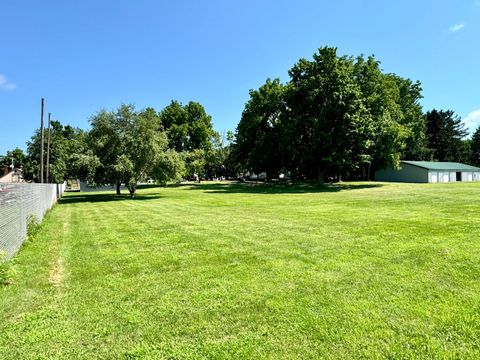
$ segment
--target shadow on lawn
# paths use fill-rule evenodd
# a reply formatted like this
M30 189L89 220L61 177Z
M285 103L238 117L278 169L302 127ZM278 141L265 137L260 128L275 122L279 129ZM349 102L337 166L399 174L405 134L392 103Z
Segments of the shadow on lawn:
M298 184L283 184L261 183L202 183L198 184L188 184L194 190L201 190L210 193L241 193L264 194L276 194L287 193L295 194L308 193L337 192L347 190L357 190L381 187L384 184L361 183L353 184L343 183L319 185L310 183Z
M61 204L82 203L89 202L87 203L107 202L131 200L132 201L138 201L153 200L164 197L158 194L138 194L133 198L130 197L130 195L126 194L117 195L113 193L109 194L89 192L91 193L82 193L73 195L68 195L60 199L59 202Z

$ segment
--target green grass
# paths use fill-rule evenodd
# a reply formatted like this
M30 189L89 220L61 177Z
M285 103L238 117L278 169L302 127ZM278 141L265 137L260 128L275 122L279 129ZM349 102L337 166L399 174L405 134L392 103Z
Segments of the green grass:
M113 359L268 358L272 359L315 358L480 358L480 184L417 184L347 183L319 189L311 186L203 184L192 186L141 189L135 200L108 194L70 194L48 213L35 240L27 243L15 258L13 284L0 288L0 359Z

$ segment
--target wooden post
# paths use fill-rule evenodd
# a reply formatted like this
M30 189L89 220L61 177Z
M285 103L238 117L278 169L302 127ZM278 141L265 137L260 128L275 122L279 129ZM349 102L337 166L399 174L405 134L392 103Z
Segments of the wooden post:
M41 140L40 161L40 182L43 183L44 181L44 99L42 96L41 103Z
M49 111L48 116L48 130L47 149L46 169L46 182L49 183L51 182L50 179L49 164L50 166L50 155L51 135L51 114Z

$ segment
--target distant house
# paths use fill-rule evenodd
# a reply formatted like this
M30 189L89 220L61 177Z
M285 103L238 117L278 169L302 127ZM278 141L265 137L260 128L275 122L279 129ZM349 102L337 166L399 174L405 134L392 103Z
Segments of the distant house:
M0 174L0 183L13 183L24 182L22 169L18 168L13 169L13 170L7 166L3 168L3 174L4 175Z
M375 176L376 181L423 183L452 182L465 182L480 181L480 168L460 163L448 162L414 161L401 161L400 169L389 168L376 171Z

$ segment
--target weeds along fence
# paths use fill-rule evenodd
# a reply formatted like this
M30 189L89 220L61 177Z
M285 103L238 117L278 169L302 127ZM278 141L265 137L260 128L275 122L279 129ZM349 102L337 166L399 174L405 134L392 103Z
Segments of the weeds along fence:
M47 210L50 209L61 196L65 189L65 184L46 184L24 183L0 183L0 255L3 251L7 259L11 258L18 250L27 236L27 229L29 221L41 221Z

